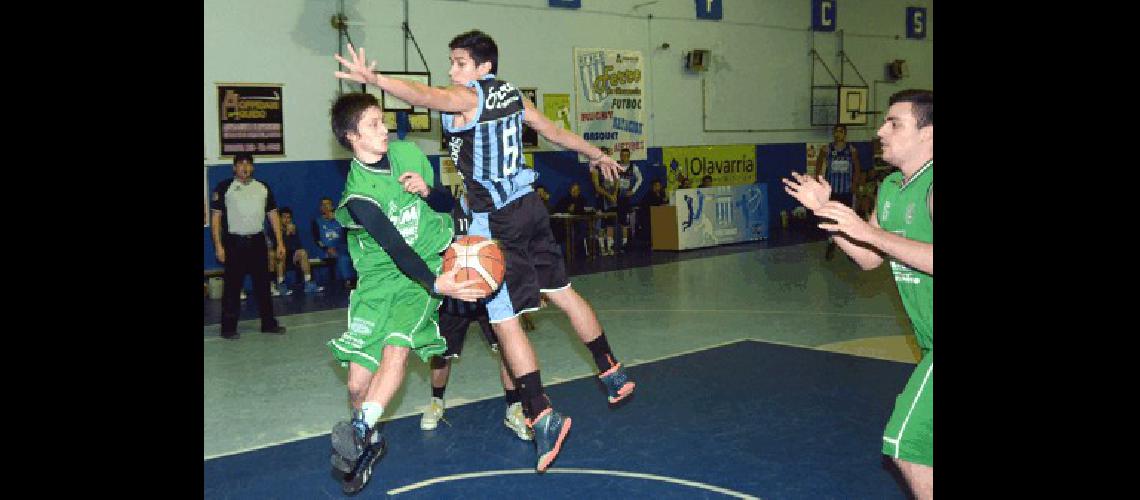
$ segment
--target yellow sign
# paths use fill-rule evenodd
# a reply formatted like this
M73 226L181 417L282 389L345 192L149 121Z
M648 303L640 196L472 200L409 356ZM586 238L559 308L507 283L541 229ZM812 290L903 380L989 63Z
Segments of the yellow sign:
M544 115L558 126L567 130L573 131L572 122L570 119L569 98L569 94L543 94L543 109Z
M742 185L755 183L757 178L757 163L754 145L730 145L719 146L662 147L662 155L668 182L666 188L670 193L679 187L683 181L687 183L686 188L695 188L700 187L703 177L711 176L712 186Z

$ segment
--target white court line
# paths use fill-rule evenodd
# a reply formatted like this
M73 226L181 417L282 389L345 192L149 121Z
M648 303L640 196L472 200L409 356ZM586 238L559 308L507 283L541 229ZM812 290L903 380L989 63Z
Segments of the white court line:
M696 348L646 360L623 361L623 365L630 367L667 360L677 357L747 341L764 342L789 347L793 347L858 357L865 357L853 354L826 350L814 347L753 338L741 338ZM331 434L327 431L307 433L299 433L296 437L251 447L205 456L203 461L249 452L311 438ZM548 383L543 383L544 387L549 387L590 377L596 377L595 373L590 372L583 375L562 379L552 380ZM449 405L449 408L456 408L465 405L487 400L501 398L501 394L494 394L486 397L468 400L461 404ZM394 414L383 421L391 421L421 414L420 410Z
M802 345L749 337L742 337L716 344L705 345L689 350L672 353L648 360L621 361L628 367L636 367L642 364L668 360L682 356L742 342L760 342L815 351L826 352L882 361L897 362L902 361L878 359L873 356L828 350L809 345ZM269 448L282 444L286 444L319 436L327 436L329 432L299 433L294 437L283 440L236 450L204 456L203 461ZM554 379L542 386L548 387L571 382L575 380L596 376L592 371L587 374L575 377ZM498 394L491 395L447 406L450 408L458 408L465 404L477 403L481 401L493 400L503 396ZM420 415L420 410L395 413L390 417L383 420L388 421Z
M620 471L570 468L555 468L546 470L546 474L589 474L624 477L653 480L672 483L712 491L728 496L744 499L752 499L759 500L759 497L704 483L651 474ZM390 496L439 483L475 478L517 474L537 474L533 469L511 469L505 470L484 471L471 473L456 474L429 479L387 491Z
M228 452L205 456L203 461L222 457L240 454L289 443L318 436L329 435L329 431L308 433L299 433L296 437ZM743 341L754 340L745 338L733 340L680 352L649 360L629 362L622 361L624 365L628 367L636 366L647 363L651 363L701 351L716 348ZM544 387L549 387L582 379L597 376L591 372L583 375L564 379L552 380L548 383L543 383ZM486 400L501 398L500 394L494 394L483 398L467 400L461 404L448 405L449 409ZM398 413L384 419L384 421L391 421L421 414L420 410Z

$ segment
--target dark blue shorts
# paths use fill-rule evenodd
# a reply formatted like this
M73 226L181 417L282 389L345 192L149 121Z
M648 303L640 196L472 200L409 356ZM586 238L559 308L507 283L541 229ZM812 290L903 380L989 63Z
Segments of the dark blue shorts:
M468 234L485 236L497 241L504 253L506 271L503 285L488 300L487 309L492 323L503 321L523 313L540 309L541 292L558 290L569 286L561 248L551 231L548 211L537 193L532 192L493 212L474 212L472 218L472 224Z

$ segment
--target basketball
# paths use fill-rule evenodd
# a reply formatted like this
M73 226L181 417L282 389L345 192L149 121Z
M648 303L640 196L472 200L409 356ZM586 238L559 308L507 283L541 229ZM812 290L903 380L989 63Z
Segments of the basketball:
M468 235L461 237L447 248L443 256L443 271L448 272L455 268L459 268L456 278L457 283L473 279L480 281L475 287L489 293L493 292L499 288L505 274L505 265L503 253L496 242L481 236Z

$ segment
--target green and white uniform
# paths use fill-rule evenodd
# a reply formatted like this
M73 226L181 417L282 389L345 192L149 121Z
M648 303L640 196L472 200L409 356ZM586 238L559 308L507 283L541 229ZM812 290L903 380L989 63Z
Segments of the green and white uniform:
M437 275L442 267L441 253L453 240L453 222L449 214L436 212L418 195L405 192L398 179L405 172L418 172L430 187L433 183L433 172L427 159L413 143L400 141L390 143L387 158L391 166L390 172L372 169L353 158L342 197L335 213L336 219L346 228L349 253L359 277L356 289L351 292L348 316L348 330L340 337L327 342L333 355L344 365L352 361L375 372L385 344L411 348L424 362L446 350L446 343L438 328L438 310L441 300L400 270L390 256L368 232L352 218L346 206L349 200L361 199L376 205L393 224L407 243Z
M894 409L884 431L883 453L908 462L933 466L933 276L891 259L889 263L907 315L911 322L922 357L901 394L897 397ZM933 160L929 160L908 180L904 180L902 172L894 172L884 179L879 189L876 211L878 223L883 229L907 238L926 243L933 243L933 221L927 202L933 186Z

